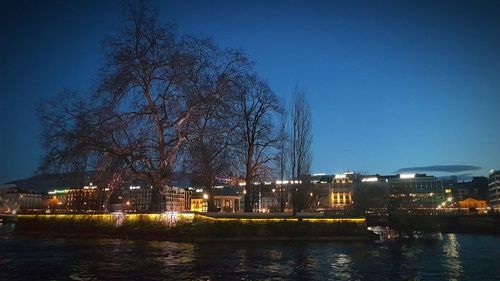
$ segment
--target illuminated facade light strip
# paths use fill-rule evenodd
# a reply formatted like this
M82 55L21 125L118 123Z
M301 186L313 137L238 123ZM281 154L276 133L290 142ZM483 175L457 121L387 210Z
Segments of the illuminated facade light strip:
M415 178L416 174L400 174L400 179L406 179Z
M297 218L221 218L213 217L197 214L199 217L210 220L219 221L229 221L252 222L283 222L287 221L292 222L297 222L300 220ZM365 218L302 218L302 221L324 223L348 222L360 223L364 223L366 222Z

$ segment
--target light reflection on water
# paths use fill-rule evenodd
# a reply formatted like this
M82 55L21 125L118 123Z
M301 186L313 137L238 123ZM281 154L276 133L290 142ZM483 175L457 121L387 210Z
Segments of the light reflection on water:
M459 279L463 271L463 268L461 264L459 252L460 246L456 234L449 234L447 239L443 246L443 251L446 258L444 265L448 274L448 280L453 281L461 280Z
M145 241L131 241L115 239L49 239L17 236L0 232L0 280L111 280L295 280L476 280L494 280L500 273L495 263L500 259L500 254L497 249L500 238L496 236L445 235L443 241L418 241L380 245L368 243L282 241L252 242L222 242L184 243Z
M342 254L337 254L332 256L331 261L332 259L332 279L339 280L352 280L353 278L351 272L353 269L352 261L350 256L340 253Z

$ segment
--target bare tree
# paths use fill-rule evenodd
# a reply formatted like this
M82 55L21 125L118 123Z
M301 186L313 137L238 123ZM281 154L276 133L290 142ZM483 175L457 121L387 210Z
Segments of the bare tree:
M81 185L85 184L85 179L87 171L95 163L95 155L91 150L87 149L87 141L84 137L92 128L96 118L92 111L91 107L78 92L68 90L64 90L54 98L38 105L38 110L39 117L43 125L41 137L42 144L46 149L46 153L42 160L40 167L39 172L46 174L53 173L60 173L67 174L72 176L72 181Z
M160 205L164 187L170 184L177 155L193 133L193 125L206 110L206 106L224 98L234 83L240 79L241 73L249 69L248 59L240 51L221 50L209 39L178 35L172 25L163 25L159 23L155 14L144 2L140 2L139 7L127 7L127 19L124 28L106 39L104 46L105 65L100 72L97 90L87 102L81 102L85 110L73 112L78 106L58 111L49 109L42 114L45 128L57 127L57 130L48 129L44 135L47 153L45 164L58 164L71 163L71 156L91 155L95 164L101 169L107 169L112 183L118 184L128 177L147 181L153 186L152 210L157 211L165 207Z
M244 170L246 186L245 203L245 212L252 212L255 203L256 195L254 182L265 180L272 172L271 162L276 159L275 150L280 138L275 131L275 118L274 114L280 112L281 109L277 98L275 94L266 83L254 75L246 77L240 89L239 96L239 105L236 112L240 117L238 129L240 140L239 150L244 164Z
M277 157L278 177L282 184L277 185L277 192L279 208L280 213L285 211L288 194L286 186L284 183L287 175L287 166L288 155L289 155L287 151L289 138L288 131L288 117L286 109L286 101L287 100L283 99L281 108L283 109L279 113L279 131L278 133L279 137L277 145L278 154Z
M291 164L292 180L299 180L310 173L310 168L312 160L311 146L312 144L312 118L309 104L306 99L303 91L296 89L294 93L291 111L292 130L291 135ZM298 189L302 187L299 184L293 187L293 211L294 215L298 211L297 207L303 205L298 203L299 197L297 195Z
M194 136L188 141L187 154L185 165L185 170L191 172L192 179L194 184L203 186L208 195L208 211L211 212L215 211L213 188L216 183L218 178L225 178L234 172L232 168L236 165L234 155L236 120L235 116L231 112L231 98L230 95L225 102L216 102L206 108L208 108L193 125Z

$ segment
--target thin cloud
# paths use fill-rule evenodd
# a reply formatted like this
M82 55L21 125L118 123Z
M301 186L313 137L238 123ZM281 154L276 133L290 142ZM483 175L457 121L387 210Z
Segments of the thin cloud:
M453 172L453 173L469 171L480 170L482 169L482 167L470 165L431 165L433 166L412 167L400 168L400 169L396 171L396 173L409 172Z

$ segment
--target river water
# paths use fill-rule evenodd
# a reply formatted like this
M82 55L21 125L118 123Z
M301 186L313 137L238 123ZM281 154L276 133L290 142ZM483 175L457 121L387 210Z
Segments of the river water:
M453 234L445 234L441 240L386 243L382 245L364 242L255 241L187 243L148 241L131 241L119 239L63 239L20 236L12 233L12 227L0 225L0 280L500 280L500 236Z

